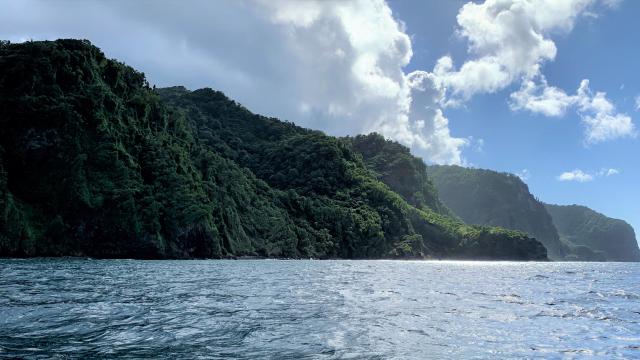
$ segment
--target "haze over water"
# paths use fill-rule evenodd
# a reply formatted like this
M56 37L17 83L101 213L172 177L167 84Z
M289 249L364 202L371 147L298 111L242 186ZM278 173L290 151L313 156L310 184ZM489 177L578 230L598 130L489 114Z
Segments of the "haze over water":
M237 358L382 359L441 358L557 358L563 357L640 358L640 263L549 263L390 261L148 261L114 260L102 261L33 259L29 260L0 260L0 357L72 356L81 357Z

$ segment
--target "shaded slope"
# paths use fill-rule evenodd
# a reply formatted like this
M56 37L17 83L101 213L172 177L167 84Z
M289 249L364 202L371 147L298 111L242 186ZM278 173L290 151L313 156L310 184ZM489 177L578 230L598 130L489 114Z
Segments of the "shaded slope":
M604 259L608 261L640 261L640 252L633 228L626 221L610 218L583 206L575 205L563 206L546 204L546 208L551 215L560 235L562 240L566 242L573 248L582 249L586 247L594 251L600 260Z
M429 173L435 184L442 202L466 223L501 227L522 231L544 243L551 259L562 259L566 254L565 250L553 223L543 204L536 199L529 191L528 186L515 175L488 170L467 168L456 166L429 166Z

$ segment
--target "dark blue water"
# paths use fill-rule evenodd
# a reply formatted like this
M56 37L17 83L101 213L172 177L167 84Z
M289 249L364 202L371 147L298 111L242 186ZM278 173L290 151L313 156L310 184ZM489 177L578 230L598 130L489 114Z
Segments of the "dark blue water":
M600 263L523 263L366 261L185 261L4 260L0 260L0 357L94 357L225 358L331 359L496 358L640 358L640 264Z

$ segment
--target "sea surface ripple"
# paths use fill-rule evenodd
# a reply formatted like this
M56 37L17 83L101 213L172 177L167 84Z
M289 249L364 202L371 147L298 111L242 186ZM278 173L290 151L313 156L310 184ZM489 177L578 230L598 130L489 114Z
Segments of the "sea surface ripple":
M0 259L0 358L107 358L318 359L537 358L640 358L640 264L612 263L550 263L423 261L302 261L260 260L144 261L122 260L37 259L25 260Z

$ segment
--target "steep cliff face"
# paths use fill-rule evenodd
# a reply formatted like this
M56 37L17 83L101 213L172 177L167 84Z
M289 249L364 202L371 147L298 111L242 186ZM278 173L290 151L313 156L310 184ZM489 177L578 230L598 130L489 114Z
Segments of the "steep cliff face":
M302 222L298 224L279 203L284 194L274 191L252 174L200 144L180 110L167 108L145 82L144 75L118 62L106 59L100 50L83 41L63 40L54 42L33 42L3 45L0 49L0 145L2 150L1 209L0 255L28 256L88 255L97 257L176 258L195 257L218 257L236 254L262 254L266 256L292 256L325 254L332 245L327 235Z
M566 242L572 249L582 249L586 247L596 255L587 255L593 260L622 261L640 261L640 252L633 228L627 223L621 220L610 218L583 206L575 205L563 206L546 204L546 208L551 215L562 240ZM577 259L582 258L577 255Z
M428 170L437 188L440 200L466 223L502 227L522 231L542 242L547 249L550 259L562 260L566 254L565 246L561 243L559 236L550 216L547 212L544 205L529 192L528 186L515 175L488 170L467 168L456 166L430 166Z
M522 233L487 227L472 227L437 211L437 199L429 192L417 195L411 190L401 196L391 189L405 190L389 176L387 187L348 142L271 118L256 115L212 89L189 91L183 88L151 89L142 74L119 62L107 59L101 51L86 41L60 40L54 42L0 43L0 229L0 256L85 255L100 257L179 258L248 255L294 257L388 258L393 257L450 257L512 259L546 259L546 250L541 244Z

